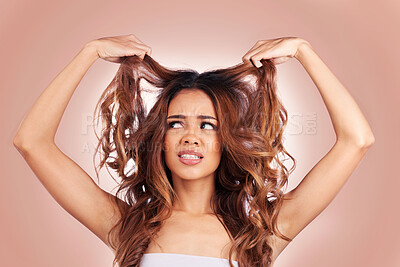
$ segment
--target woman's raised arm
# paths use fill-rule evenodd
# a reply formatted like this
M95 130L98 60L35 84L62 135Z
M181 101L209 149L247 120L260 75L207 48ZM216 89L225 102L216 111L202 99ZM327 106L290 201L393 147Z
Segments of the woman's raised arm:
M325 209L338 193L375 140L372 130L357 104L350 94L317 54L308 42L300 38L288 37L270 40L260 41L243 57L243 61L252 61L255 65L262 59L272 59L277 65L294 57L300 62L310 76L320 93L328 111L337 137L335 144L307 174L296 188L285 194L285 198L278 216L278 227L284 234L292 239ZM277 247L278 255L289 242L282 240Z
M300 45L296 57L310 76L320 93L329 113L336 136L336 141L332 148L322 158L307 174L296 188L285 195L293 200L288 200L282 205L281 212L281 222L285 222L285 231L292 239L324 210L335 197L342 188L375 140L373 133L367 121L356 102L348 91L330 70L314 50L309 43L305 42Z
M83 224L109 246L106 235L119 218L119 213L114 201L116 197L102 190L82 168L60 150L54 142L55 135L65 109L77 86L90 67L99 57L112 62L119 62L119 58L124 56L137 55L143 58L146 53L151 53L151 49L133 35L102 38L88 42L73 59L57 76L41 94L21 124L14 138L13 143L40 181L59 204L74 217Z

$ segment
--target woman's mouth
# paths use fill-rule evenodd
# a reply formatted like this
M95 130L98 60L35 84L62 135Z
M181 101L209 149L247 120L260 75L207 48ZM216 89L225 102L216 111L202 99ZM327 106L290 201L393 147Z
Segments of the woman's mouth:
M180 154L182 155L178 155L180 162L187 165L194 165L200 163L202 161L202 157L196 155L188 154Z

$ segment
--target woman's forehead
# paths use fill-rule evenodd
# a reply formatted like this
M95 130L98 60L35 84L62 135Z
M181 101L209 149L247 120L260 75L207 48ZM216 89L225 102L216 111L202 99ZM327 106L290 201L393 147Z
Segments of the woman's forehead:
M196 117L200 115L216 117L214 106L210 98L207 94L200 90L183 90L176 95L171 101L168 108L168 116L177 115L183 115L187 117Z

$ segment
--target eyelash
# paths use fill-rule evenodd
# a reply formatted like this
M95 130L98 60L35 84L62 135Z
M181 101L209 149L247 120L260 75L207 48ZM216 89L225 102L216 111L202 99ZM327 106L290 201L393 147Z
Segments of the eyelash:
M182 122L180 121L172 121L168 123L168 128L174 128L172 127L173 125L173 124L177 123L181 123L182 125ZM211 125L214 130L217 128L214 124L207 122L202 122L202 125L207 124Z

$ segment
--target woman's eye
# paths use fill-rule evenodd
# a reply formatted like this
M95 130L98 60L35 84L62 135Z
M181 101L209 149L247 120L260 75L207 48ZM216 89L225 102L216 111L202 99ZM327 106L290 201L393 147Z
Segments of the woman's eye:
M179 125L183 126L181 125L183 124L179 121L175 121L171 122L168 124L169 128L179 128Z
M216 129L216 126L210 123L205 123L207 122L201 124L203 125L201 126L205 125L209 127L207 128L204 129L212 130Z
M180 121L173 121L168 123L168 128L179 129L184 127L182 122ZM214 124L206 122L202 122L200 126L201 129L211 130L215 130L216 128L216 126Z

